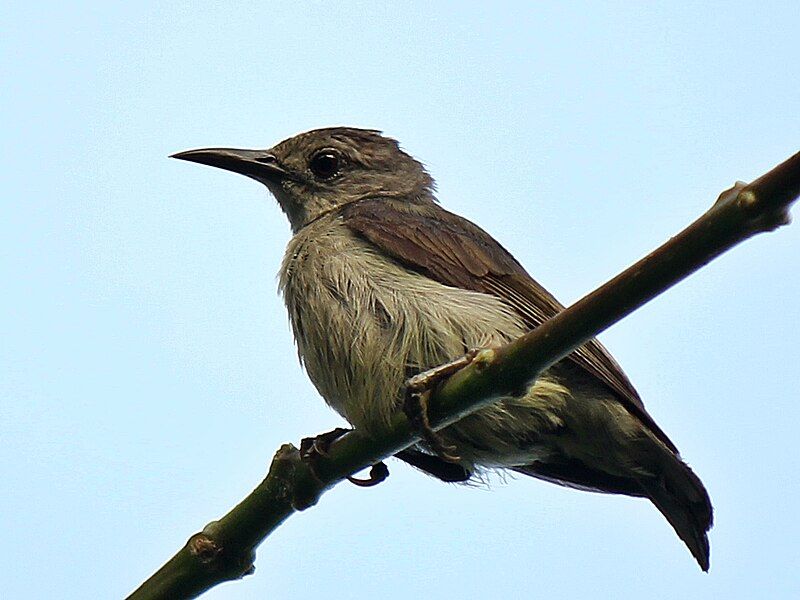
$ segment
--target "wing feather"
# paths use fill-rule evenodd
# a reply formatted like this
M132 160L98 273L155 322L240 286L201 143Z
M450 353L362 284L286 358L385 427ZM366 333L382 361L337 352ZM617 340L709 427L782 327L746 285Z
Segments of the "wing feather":
M528 327L534 329L564 309L555 297L531 277L512 255L486 232L473 223L430 202L375 198L345 205L341 213L344 223L353 231L405 266L447 285L494 295L504 301L520 315ZM637 417L672 451L678 451L646 411L639 395L621 368L609 353L596 339L592 339L567 357L610 389L630 412Z

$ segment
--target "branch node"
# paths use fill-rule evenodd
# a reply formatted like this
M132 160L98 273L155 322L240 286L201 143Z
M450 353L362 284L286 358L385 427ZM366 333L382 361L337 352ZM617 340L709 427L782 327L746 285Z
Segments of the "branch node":
M472 362L477 372L483 372L495 361L496 355L495 349L491 348L483 348L477 352Z
M187 543L189 553L193 556L197 557L200 562L204 564L208 564L214 561L222 552L222 548L212 539L204 533L200 533L194 535Z
M714 204L714 207L724 204L735 202L738 198L741 192L749 185L743 181L737 180L733 186L720 193Z
M736 197L736 203L748 216L750 220L750 225L754 231L765 232L772 231L791 222L791 217L786 207L779 206L774 208L767 206L763 199L762 194L751 186L747 186L739 191Z
M316 504L326 487L325 483L320 479L312 465L305 461L297 448L290 444L285 444L276 453L271 470L275 477L280 480L282 497L288 500L294 510L302 511Z
M225 573L227 579L238 579L251 574L255 571L254 562L256 553L252 550L239 553L225 551L225 547L207 533L206 528L214 529L215 522L211 522L203 531L191 537L187 543L187 548L189 555L195 557L208 573L221 572Z
M768 194L768 190L763 189L763 179L761 178L749 184L738 180L734 186L722 192L714 204L714 209L729 206L737 208L744 219L744 225L750 233L765 232L772 231L791 222L791 218L786 205L776 204Z

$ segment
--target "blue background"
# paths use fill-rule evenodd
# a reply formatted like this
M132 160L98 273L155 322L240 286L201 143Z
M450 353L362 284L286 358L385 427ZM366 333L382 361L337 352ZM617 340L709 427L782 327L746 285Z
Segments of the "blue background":
M299 367L274 277L289 233L284 217L261 185L221 171L168 159L173 152L203 146L267 147L304 129L341 124L382 129L430 167L444 205L482 224L566 304L572 302L677 232L737 179L751 180L800 148L800 14L795 3L519 3L130 3L29 3L4 6L0 53L2 136L0 238L0 515L0 594L8 598L117 598L125 596L208 521L226 512L259 481L278 445L343 424L319 398ZM601 336L636 384L649 409L707 485L716 506L711 573L703 574L655 507L642 500L582 493L531 480L495 478L489 489L443 485L391 460L391 479L371 490L341 484L311 510L288 520L259 550L256 576L215 588L207 598L491 598L800 598L798 491L800 225L743 244Z

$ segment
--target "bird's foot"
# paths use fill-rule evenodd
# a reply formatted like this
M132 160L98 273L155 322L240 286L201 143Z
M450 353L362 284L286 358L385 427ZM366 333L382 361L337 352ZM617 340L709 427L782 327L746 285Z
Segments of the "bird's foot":
M334 441L350 431L352 429L341 428L337 428L333 430L314 437L304 438L301 440L300 453L303 460L306 461L316 476L316 464L321 457L327 457L330 446ZM389 475L389 469L382 461L372 465L368 478L364 479L348 476L348 481L360 487L371 487L380 483L386 479Z
M449 463L458 463L460 459L454 446L447 444L439 434L433 430L430 424L428 413L428 401L431 391L436 385L456 372L469 365L474 360L478 353L477 348L469 351L462 357L451 362L420 373L406 380L406 394L403 408L404 412L414 427L421 435L432 451L440 458Z
M319 457L326 457L331 444L336 440L352 430L338 427L333 430L313 437L309 437L301 439L300 449L301 457L312 462Z
M446 443L440 434L433 430L430 424L428 413L428 399L430 395L430 390L416 391L407 387L403 410L413 427L422 437L432 452L441 459L449 463L457 463L460 459L454 446Z

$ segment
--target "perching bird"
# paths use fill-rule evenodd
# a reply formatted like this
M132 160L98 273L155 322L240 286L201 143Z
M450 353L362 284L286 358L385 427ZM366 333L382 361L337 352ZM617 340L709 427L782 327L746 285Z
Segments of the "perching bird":
M509 252L477 225L440 207L434 195L434 182L421 163L400 149L397 142L372 130L338 127L309 131L286 140L267 150L204 149L178 153L175 157L240 173L266 184L287 216L293 231L280 271L280 283L301 360L322 397L356 428L375 435L404 404L405 382L410 375L458 358L470 349L509 342L561 311L564 307L528 274ZM442 441L457 450L458 466L441 461L423 444L398 456L443 480L460 480L486 469L506 469L574 488L650 498L689 548L703 570L709 570L708 531L712 523L712 505L702 482L681 459L675 446L647 413L639 396L610 353L594 339L546 371L521 397L508 397L439 431Z

